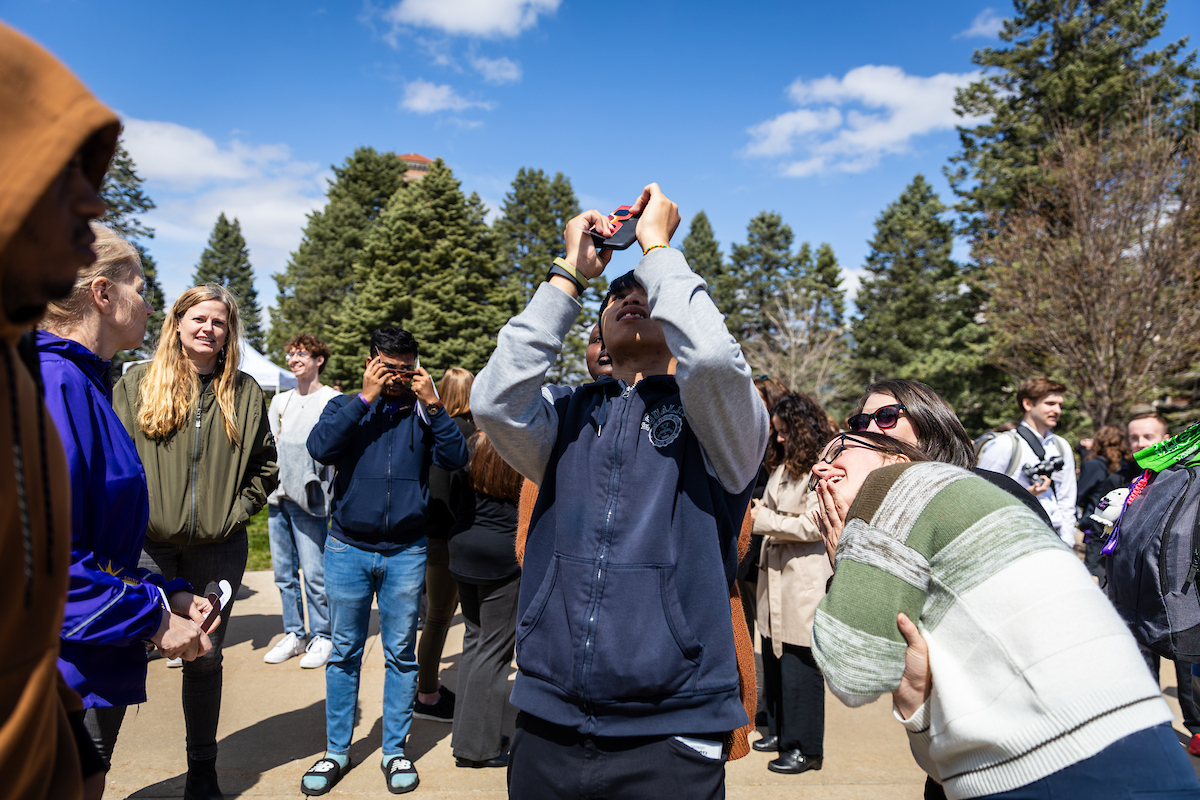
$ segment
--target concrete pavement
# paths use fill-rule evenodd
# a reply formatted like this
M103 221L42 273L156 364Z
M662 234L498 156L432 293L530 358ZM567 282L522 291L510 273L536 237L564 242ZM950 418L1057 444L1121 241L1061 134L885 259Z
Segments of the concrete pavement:
M298 798L301 775L322 754L324 746L324 670L300 670L297 658L279 665L263 664L262 655L282 634L279 596L269 571L247 573L226 638L224 665L225 672L218 766L222 788L227 797ZM827 693L825 758L823 770L790 777L769 772L765 765L774 756L755 752L727 766L727 796L733 800L770 800L801 797L816 800L920 800L925 776L912 760L904 732L891 716L890 698L859 709L848 709ZM105 798L181 798L186 762L180 692L181 672L156 659L149 666L148 703L129 710L115 752ZM419 770L421 784L412 797L442 800L506 798L504 769L456 769L450 747L450 724L414 719L407 751ZM360 689L360 710L351 757L355 765L328 796L332 799L388 796L379 764L381 756L383 659L373 615ZM442 681L454 689L464 626L458 616L448 636L443 658ZM1162 669L1163 682L1177 718L1176 730L1186 742L1175 699L1173 669ZM511 709L506 724L510 734L515 713Z

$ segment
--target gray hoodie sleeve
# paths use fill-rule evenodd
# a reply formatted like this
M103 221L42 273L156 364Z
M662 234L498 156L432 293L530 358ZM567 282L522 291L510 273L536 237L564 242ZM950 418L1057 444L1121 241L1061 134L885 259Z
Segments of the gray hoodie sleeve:
M558 416L542 389L546 374L558 358L564 337L568 334L581 308L578 302L556 287L544 282L538 289L524 311L511 319L500 331L496 348L487 364L474 381L471 394L471 411L477 425L486 432L499 455L525 477L539 486L557 436Z
M690 270L682 254L676 249L658 248L642 258L634 274L647 291L651 317L662 325L667 344L678 363L676 375L687 420L699 439L716 478L726 490L735 493L744 490L755 477L766 447L769 431L768 413L753 383L751 372L736 341L729 332L723 317L709 297L704 280Z

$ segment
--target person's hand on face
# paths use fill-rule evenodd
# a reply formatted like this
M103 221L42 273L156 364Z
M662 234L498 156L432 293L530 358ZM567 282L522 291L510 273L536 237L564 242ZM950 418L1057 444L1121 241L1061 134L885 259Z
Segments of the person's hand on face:
M429 405L438 401L437 395L435 389L434 381L426 370L420 367L416 367L415 373L412 379L411 386L412 391L423 404Z
M657 183L651 183L645 187L642 194L631 208L631 215L640 215L637 225L637 239L644 251L658 245L668 245L681 220L677 205L666 197Z
M389 386L392 380L392 373L379 357L374 357L368 360L363 376L363 386L362 393L363 397L368 403L372 403L380 397Z
M829 479L820 479L816 486L819 508L812 513L819 526L831 566L835 566L835 559L837 548L844 526L851 500L844 497L839 488L839 483Z

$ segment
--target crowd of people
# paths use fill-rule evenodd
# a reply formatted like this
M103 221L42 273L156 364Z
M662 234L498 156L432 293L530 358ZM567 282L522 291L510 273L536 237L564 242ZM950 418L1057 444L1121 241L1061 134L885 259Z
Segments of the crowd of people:
M148 651L181 662L188 800L221 799L217 768L223 644L248 558L247 522L266 506L273 568L282 603L282 635L262 660L325 671L326 750L298 781L306 796L331 792L348 769L371 606L376 605L385 664L381 769L390 794L418 788L418 767L404 750L414 716L453 724L451 746L458 768L505 768L512 798L724 798L725 763L754 749L774 754L767 769L795 776L824 766L825 687L850 707L889 694L933 798L1200 797L1200 784L1175 736L1157 683L1158 657L1140 648L1100 588L1104 531L1090 516L1104 495L1140 474L1132 454L1169 436L1166 420L1152 413L1097 431L1078 472L1072 447L1054 432L1068 387L1042 377L1023 381L1016 393L1021 422L972 442L952 408L927 385L895 378L871 384L847 419L838 422L810 395L754 375L698 276L671 242L680 221L677 205L651 183L633 205L642 260L610 285L586 348L590 382L568 388L545 381L581 311L580 296L613 255L593 241L614 232L608 217L588 210L565 225L564 250L527 306L500 330L494 354L479 375L451 367L435 385L411 332L384 326L365 342L361 391L347 395L320 382L331 351L311 332L293 337L284 349L298 386L271 399L240 369L238 298L214 283L185 290L167 312L153 357L111 383L112 357L141 344L151 312L137 250L96 220L106 212L98 191L116 147L119 120L40 47L0 24L0 167L0 333L5 364L0 433L14 457L0 466L5 666L0 672L0 762L14 798L99 798L127 706L145 702ZM455 690L439 680L445 635L458 606L466 628ZM1180 706L1200 756L1200 722L1190 689L1191 665L1177 661ZM507 703L519 710L511 740L501 732ZM761 685L766 732L753 742ZM754 665L754 631L761 639L762 675Z

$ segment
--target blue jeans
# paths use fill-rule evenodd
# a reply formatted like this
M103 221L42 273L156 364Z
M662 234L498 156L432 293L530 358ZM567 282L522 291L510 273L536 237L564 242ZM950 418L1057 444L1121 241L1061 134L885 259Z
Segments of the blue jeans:
M416 624L426 565L426 542L424 538L399 550L387 553L363 550L330 536L325 545L325 568L328 602L331 615L333 652L326 666L327 751L337 754L347 754L351 743L361 667L373 596L378 598L380 638L385 654L382 756L403 755L405 739L410 728L419 667L415 654Z
M278 506L268 506L268 526L270 549L276 585L281 594L284 631L307 639L300 586L299 571L303 572L304 594L307 599L309 630L312 636L331 637L328 605L325 594L324 569L324 547L328 526L328 517L310 515L291 499L281 498Z

